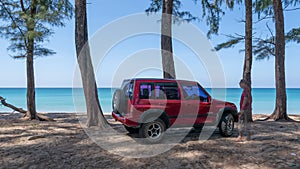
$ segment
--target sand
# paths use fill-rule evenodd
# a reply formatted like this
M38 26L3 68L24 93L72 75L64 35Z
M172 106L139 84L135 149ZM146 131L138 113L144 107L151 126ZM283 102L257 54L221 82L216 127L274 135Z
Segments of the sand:
M252 124L253 137L251 141L240 142L236 142L237 130L235 129L233 136L228 138L221 137L217 129L207 141L198 140L199 132L193 130L179 143L174 143L174 147L168 151L152 157L142 158L130 158L118 155L102 148L95 143L89 138L84 129L79 123L76 114L58 113L50 113L45 115L55 119L55 122L28 121L20 118L23 115L16 113L0 113L0 168L65 168L129 168L198 168L281 168L300 168L300 122L292 122L256 121ZM117 131L116 136L120 136L134 142L134 135L129 135L121 124L109 119L109 121ZM266 115L254 115L255 120L264 118ZM300 115L290 115L295 120L300 121ZM126 149L126 144L124 144L123 154L130 150Z

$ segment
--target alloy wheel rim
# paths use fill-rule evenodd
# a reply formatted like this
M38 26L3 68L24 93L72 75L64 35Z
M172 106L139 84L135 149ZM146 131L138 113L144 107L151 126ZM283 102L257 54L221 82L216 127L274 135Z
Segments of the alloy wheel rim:
M157 123L153 123L148 127L147 132L148 138L155 139L159 138L161 134L161 130L162 130L160 125Z
M226 122L223 122L223 126L222 124L223 128L223 131L229 134L231 134L233 130L233 120L230 116L226 118Z

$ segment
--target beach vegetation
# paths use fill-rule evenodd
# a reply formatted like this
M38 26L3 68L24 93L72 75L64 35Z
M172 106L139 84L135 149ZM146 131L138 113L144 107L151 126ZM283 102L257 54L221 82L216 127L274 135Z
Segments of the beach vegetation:
M257 60L269 59L270 55L275 57L275 73L276 95L276 100L275 109L269 118L276 120L280 120L283 119L288 120L286 104L287 102L286 96L285 73L285 44L289 42L294 42L299 43L300 35L300 28L292 28L289 32L285 33L284 26L284 12L296 10L300 9L300 8L288 8L293 7L298 6L300 1L296 0L289 1L281 0L279 2L266 0L258 0L253 3L251 7L251 13L253 8L258 18L258 21L254 22L256 24L271 19L275 24L275 35L272 30L266 22L266 26L269 31L270 35L268 35L264 38L260 37L253 37L254 33L250 32L250 26L249 24L247 29L247 23L250 24L250 6L250 2L245 1L246 16L245 17L246 26L245 31L246 32L245 36L239 35L238 34L232 35L228 35L229 39L228 41L218 44L214 49L219 50L225 48L230 48L240 43L245 43L245 49L240 51L245 51L245 57L243 78L248 80L251 86L251 69L252 57L250 60L250 55L254 54ZM246 34L248 29L248 35Z

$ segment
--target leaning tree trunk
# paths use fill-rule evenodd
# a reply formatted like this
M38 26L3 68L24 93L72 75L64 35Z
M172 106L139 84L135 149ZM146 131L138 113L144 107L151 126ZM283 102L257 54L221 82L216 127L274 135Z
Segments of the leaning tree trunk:
M251 79L252 60L252 0L245 0L246 16L245 15L246 20L245 27L245 56L243 74L243 78L249 82L250 93L252 96ZM249 113L248 117L250 117L249 120L250 121L252 122L253 121L252 116L252 103L250 106L251 110Z
M172 41L172 18L173 4L173 0L163 0L162 16L161 29L161 50L162 58L163 74L164 78L176 79L175 71L175 68L173 56Z
M88 42L87 18L86 13L86 0L75 0L75 38L77 58L81 74L84 91L85 98L86 102L87 114L87 126L98 126L103 127L108 123L105 119L99 103L97 87L91 58L90 53Z
M275 120L285 119L286 120L288 119L286 105L287 100L286 99L286 94L285 73L285 45L284 24L284 18L283 14L282 1L280 0L273 0L274 13L275 19L276 38L275 49L275 66L276 96L276 106L273 114L269 117Z

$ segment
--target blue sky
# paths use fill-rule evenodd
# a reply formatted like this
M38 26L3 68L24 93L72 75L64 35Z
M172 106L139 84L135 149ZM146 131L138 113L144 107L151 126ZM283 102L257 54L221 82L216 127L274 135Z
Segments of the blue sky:
M74 40L74 19L70 21L66 21L66 27L60 28L54 28L55 33L49 40L46 46L56 51L56 54L52 56L37 58L35 62L36 87L72 87L74 71L76 66L76 60ZM92 37L95 33L106 25L122 17L138 13L144 12L149 5L151 1L131 0L120 0L108 1L90 0L88 7L89 36ZM6 39L0 39L0 58L1 76L0 87L26 87L26 75L25 60L17 60L10 58L6 49L10 45ZM226 87L238 87L238 83L242 75L244 53L239 51L244 45L240 45L234 48L226 49L217 52L223 67L226 81ZM119 44L109 53L112 60L106 63L114 64L114 60L118 58L122 60L122 55L127 55L135 50L141 50L149 48L159 48L160 44L160 40L159 36L146 36L136 37L127 40ZM235 11L226 10L226 13L221 22L219 36L213 36L210 40L213 46L226 40L225 34L235 34L233 33L243 34L244 30L244 24L237 22L244 18L244 11L243 6L239 6ZM274 78L274 57L267 60L253 62L253 87L267 87L271 88L275 87ZM287 87L294 88L300 88L299 78L298 63L300 63L300 57L296 57L299 53L299 44L287 44L286 53L286 79ZM293 27L299 27L300 21L295 19L299 17L300 11L285 12L286 32ZM103 87L111 86L106 82L113 70L109 70L109 66L105 69L96 67L96 73L104 74L107 76L97 76L98 86ZM196 7L191 1L182 3L182 9L190 10L195 15L201 15L201 8L199 3ZM190 67L200 67L192 63L188 58L183 56L186 51L174 42L174 52L178 54L180 58L186 62L190 62ZM267 32L265 25L266 23L256 24L254 29L259 35L264 36ZM205 21L192 23L206 34L208 28L205 24ZM206 87L210 87L207 79L200 76L195 78ZM157 71L152 74L146 71L145 76L159 76L161 72ZM273 21L268 21L269 26L273 28ZM131 50L125 50L131 46ZM197 72L192 73L197 74Z

